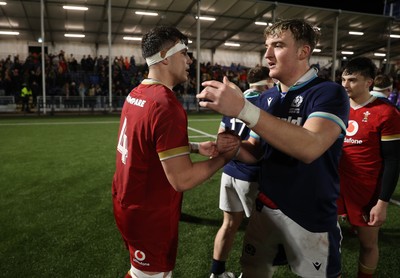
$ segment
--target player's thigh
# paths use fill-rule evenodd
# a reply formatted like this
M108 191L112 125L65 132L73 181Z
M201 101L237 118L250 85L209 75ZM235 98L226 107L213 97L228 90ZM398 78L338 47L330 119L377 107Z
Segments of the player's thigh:
M255 207L249 219L249 222L246 228L243 245L243 249L241 259L242 269L248 269L253 268L261 271L266 271L270 268L278 251L278 247L280 240L281 233L280 228L276 221L276 217L279 217L280 210L273 210L261 205L257 199Z
M325 232L311 232L305 229L289 218L287 220L284 240L285 238L284 246L288 261L294 273L303 277L337 277L341 272L341 265L340 246L342 237L339 225L336 226Z
M234 178L224 173L223 172L221 178L220 193L219 208L224 211L233 212L239 212L243 211L243 207L240 199L234 187L233 182Z
M337 201L338 209L339 214L346 212L349 223L354 226L368 226L369 216L370 210L372 206L371 204L375 204L378 199L378 197L375 185L365 181L361 187L359 180L354 180L354 183L352 184L347 183L345 187L342 191L339 200ZM342 210L344 207L344 211Z
M246 217L250 217L253 207L256 198L259 191L259 185L257 182L253 182L245 181L239 179L235 179L233 181L234 183L234 187L236 191L242 205L244 211L246 215Z

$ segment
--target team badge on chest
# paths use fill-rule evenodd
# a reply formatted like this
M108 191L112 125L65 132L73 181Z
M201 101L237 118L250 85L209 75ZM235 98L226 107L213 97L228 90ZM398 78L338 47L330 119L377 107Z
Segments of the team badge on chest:
M363 116L362 122L368 122L368 118L371 113L368 111L367 111L363 113L364 117Z

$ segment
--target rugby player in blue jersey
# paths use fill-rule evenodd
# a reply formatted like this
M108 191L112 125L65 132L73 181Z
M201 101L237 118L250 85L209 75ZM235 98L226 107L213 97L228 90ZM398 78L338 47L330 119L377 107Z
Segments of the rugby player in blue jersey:
M247 163L260 158L261 162L260 179L260 192L257 198L255 208L250 217L244 240L241 261L243 274L242 278L256 278L271 277L274 271L273 263L282 263L284 256L295 274L304 277L341 277L341 258L340 254L341 232L337 220L336 200L339 193L338 165L347 124L349 111L349 98L340 84L319 78L316 70L310 66L310 58L320 36L319 30L302 19L290 19L277 22L265 29L264 34L266 51L264 56L270 71L270 76L277 81L277 85L263 94L255 106L246 100L238 87L233 85L226 77L220 82L214 80L203 82L204 89L197 97L208 101L200 101L200 105L214 110L224 115L241 119L254 131L252 141L262 145L263 149L262 153L253 152L253 159L249 158L250 142L243 143L238 158Z

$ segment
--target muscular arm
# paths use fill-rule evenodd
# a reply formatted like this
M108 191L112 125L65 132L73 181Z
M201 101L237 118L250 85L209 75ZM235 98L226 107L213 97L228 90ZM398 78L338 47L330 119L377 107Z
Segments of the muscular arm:
M171 158L161 162L168 179L170 183L176 191L183 192L192 188L200 184L206 180L219 170L223 165L229 161L229 159L223 156L219 156L215 158L195 163L192 162L189 155L184 155L172 158Z
M162 165L165 173L170 183L176 191L182 192L190 189L202 183L210 177L233 157L236 153L240 143L239 139L231 134L224 133L218 135L218 141L217 146L223 152L220 151L218 156L212 159L194 163L191 160L189 155L183 155L167 159L162 161Z
M262 138L272 146L293 157L305 163L310 163L322 155L337 139L341 131L339 125L332 121L323 118L315 117L308 119L302 127L287 122L279 119L263 111L261 111L260 117L257 123L252 129Z
M289 155L305 163L310 163L320 156L333 144L340 134L341 130L338 124L330 120L318 117L307 119L303 127L299 126L283 121L268 113L261 110L260 115L256 124L251 129L272 146ZM237 117L244 106L245 100L239 88L235 87L224 77L224 83L213 81L207 81L202 84L207 87L196 97L211 100L206 102L200 101L201 106L210 108L225 115L233 117Z

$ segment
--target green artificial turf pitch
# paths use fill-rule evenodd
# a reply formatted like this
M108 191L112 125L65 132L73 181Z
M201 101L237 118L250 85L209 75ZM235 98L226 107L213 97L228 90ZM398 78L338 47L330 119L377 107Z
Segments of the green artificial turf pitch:
M129 258L114 222L112 211L111 194L111 181L114 170L117 135L119 123L118 116L101 116L4 117L0 118L0 277L123 277L129 268ZM220 171L202 185L184 194L177 265L174 271L174 278L208 278L212 254L214 237L222 221L222 213L218 208ZM380 259L377 277L398 277L400 270L400 208L392 203L389 207L387 223L382 227L380 237ZM189 135L191 141L213 140L219 125L220 115L208 113L194 113L189 115ZM356 237L349 232L349 227L342 223L344 240L342 245L343 263L343 277L355 277L357 268L358 244ZM233 250L227 263L227 269L239 275L240 271L239 259L241 251L241 243L245 226L244 222L237 236ZM287 267L280 267L274 277L295 277ZM400 200L399 185L393 198ZM198 155L192 155L193 160L205 159Z

